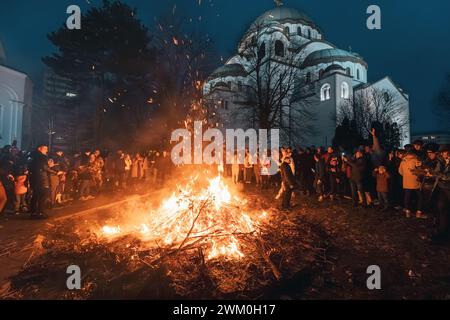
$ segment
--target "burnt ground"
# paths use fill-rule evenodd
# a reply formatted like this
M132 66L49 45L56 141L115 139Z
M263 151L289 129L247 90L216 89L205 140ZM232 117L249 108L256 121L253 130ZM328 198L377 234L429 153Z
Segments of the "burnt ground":
M428 238L432 228L432 220L408 219L396 212L381 213L374 209L354 209L348 200L317 202L315 198L297 196L294 200L295 206L291 212L279 211L272 191L260 192L254 189L245 191L252 205L269 211L271 218L261 235L247 239L248 247L244 251L246 257L238 262L220 260L205 262L201 247L193 247L181 252L147 250L136 238L125 237L111 243L102 242L91 232L92 226L109 220L124 203L113 204L121 199L98 199L81 207L60 210L49 220L42 222L0 218L0 296L4 299L137 299L168 299L172 298L193 299L205 298L216 299L258 299L262 298L281 299L450 299L450 244L433 245ZM83 271L83 290L70 292L65 288L66 266L77 263ZM368 290L366 286L366 268L372 264L381 267L381 290ZM79 214L75 212L106 204L111 206ZM276 271L280 272L280 279L276 278Z

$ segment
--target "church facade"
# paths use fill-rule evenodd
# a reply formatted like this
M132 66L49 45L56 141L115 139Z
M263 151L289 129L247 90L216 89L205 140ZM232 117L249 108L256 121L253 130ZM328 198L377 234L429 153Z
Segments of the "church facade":
M247 113L243 113L243 102L255 101L247 96L255 93L254 89L265 76L255 75L260 68L256 68L255 58L265 63L270 63L275 67L282 64L284 71L287 64L292 69L293 77L288 77L278 90L289 87L280 99L281 109L287 109L280 114L279 130L290 132L282 137L282 144L324 146L331 145L343 106L348 105L358 96L369 96L368 92L389 92L399 111L392 120L393 123L401 123L401 145L407 144L410 140L409 117L409 96L388 77L372 82L368 82L368 63L356 53L340 49L325 39L321 30L310 18L300 11L282 6L278 6L262 15L253 23L240 42L237 54L232 57L222 66L213 72L204 84L203 93L212 114L217 115L217 128L257 128L258 124ZM301 117L300 113L296 116L291 110L303 107L311 111L312 116L303 123L312 127L314 132L304 136L296 133L301 131L291 125L295 121L291 117ZM258 50L257 55L247 52L252 43ZM258 56L263 50L264 59Z
M6 66L6 57L4 49L0 40L0 146L10 145L16 140L18 148L26 148L30 147L31 141L31 120L32 92L33 88L31 80L26 74Z

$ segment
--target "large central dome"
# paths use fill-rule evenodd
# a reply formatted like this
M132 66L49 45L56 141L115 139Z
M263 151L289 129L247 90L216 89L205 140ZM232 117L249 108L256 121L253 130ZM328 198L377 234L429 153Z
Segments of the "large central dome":
M284 7L278 7L273 9L266 12L262 15L255 21L253 25L256 26L270 24L274 22L302 22L313 25L314 23L307 15L300 11L295 9Z

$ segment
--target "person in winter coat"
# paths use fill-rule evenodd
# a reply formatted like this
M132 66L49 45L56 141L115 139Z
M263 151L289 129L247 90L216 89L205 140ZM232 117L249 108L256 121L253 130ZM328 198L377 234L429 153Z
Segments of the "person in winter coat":
M367 207L367 203L365 194L364 183L363 183L366 176L366 172L367 168L366 160L362 151L358 149L355 153L355 157L353 160L346 157L344 157L344 161L351 167L350 183L352 195L353 203L355 207L360 203L363 207Z
M426 158L426 153L424 150L423 146L424 144L422 140L415 140L412 145L412 151L417 157L419 161L424 161Z
M150 152L147 152L143 160L143 168L144 174L143 172L145 182L149 182L151 178L151 157Z
M258 153L255 153L253 157L255 163L253 167L255 179L256 181L256 186L262 187L262 179L261 172L262 166L261 161L259 157Z
M263 156L261 160L261 173L262 189L266 189L269 188L270 171L271 165L271 161L270 150L268 151L263 153Z
M95 158L96 173L94 177L95 186L97 190L98 193L102 190L104 182L105 161L102 156L100 150L97 150L94 152Z
M165 149L157 160L158 179L159 179L161 183L165 183L168 178L169 177L172 170L172 167L173 163L170 155Z
M399 173L403 178L404 202L405 214L407 218L411 218L412 206L412 198L415 194L417 201L416 218L426 218L422 211L423 199L422 193L420 189L420 185L417 174L413 171L422 165L421 161L419 160L417 155L413 152L408 152L403 158L400 164L399 169Z
M85 160L79 168L80 191L79 192L80 198L78 198L82 201L89 200L95 198L91 194L91 188L94 184L94 177L96 174L96 163L95 165L96 158L94 154L91 154L86 162Z
M26 200L26 196L28 191L27 183L28 177L28 171L24 168L19 168L15 176L15 198L14 209L16 214L20 213L21 211L24 212L28 211L27 206Z
M439 145L431 143L424 148L426 152L426 159L422 161L422 165L420 169L423 171L418 177L421 185L421 189L424 199L424 208L423 208L425 212L436 212L438 211L436 207L437 201L437 192L432 191L436 189L435 186L436 179L433 175L434 172L438 171L438 167L440 163L440 159L438 157L438 153Z
M130 184L131 180L131 167L133 162L130 155L128 154L126 154L124 158L125 168L125 180L127 188Z
M66 186L67 178L70 166L70 162L68 158L66 157L65 156L63 151L57 149L56 154L53 158L54 162L59 170L64 173L60 175L59 176L59 184L57 192L56 201L56 203L61 204L61 203L69 198L67 193L66 190Z
M438 226L436 234L432 237L434 242L448 241L450 237L450 147L449 143L444 145L440 146L441 160L436 168L436 172L439 176L437 182L437 199L438 217L437 226Z
M304 151L300 151L298 158L299 167L297 171L299 176L300 181L300 185L301 191L308 195L314 194L312 188L314 179L313 170L315 163L313 157L309 148Z
M282 200L282 208L285 209L290 209L290 204L293 190L294 190L296 184L295 177L292 171L291 167L291 163L292 159L290 157L286 157L280 167L280 171L282 180L283 187Z
M238 162L238 157L237 153L236 153L233 158L232 171L232 180L236 185L239 181L239 178L240 166Z
M253 174L253 169L254 161L253 156L250 152L249 150L246 150L244 162L245 171L244 172L244 180L246 184L250 184L252 182Z
M144 175L144 160L142 156L141 156L138 152L132 160L131 169L131 179L133 188L136 188L136 186L139 182L139 181L143 179Z
M390 174L389 174L384 166L380 166L374 170L373 175L376 179L376 188L378 196L378 199L380 203L380 209L381 207L383 212L389 210L389 184Z
M338 195L339 186L341 182L342 178L341 177L341 166L337 157L337 156L334 155L330 156L329 161L327 165L327 169L329 181L329 185L330 199L333 201Z
M58 174L60 172L59 165L56 164L52 158L51 158L49 159L48 160L48 165L53 171L54 172L49 172L50 190L50 202L52 207L54 207L55 206L59 188L60 182L60 178Z
M286 161L289 165L291 169L291 171L295 178L295 164L292 158L292 151L289 150L291 149L283 148L283 147L280 149L281 153L281 157L279 160L279 164L280 178L282 178L281 175L281 165ZM284 186L281 180L281 185L279 190L275 198L276 200L280 199L283 196Z
M397 210L401 210L403 205L403 197L402 178L398 171L402 158L404 155L404 150L396 150L390 152L388 156L386 167L391 176L390 183L390 204Z
M316 191L319 195L319 199L318 200L319 202L323 201L324 197L324 192L325 192L324 188L325 172L325 161L321 154L316 154L314 155L315 167L315 179L314 183L316 190Z
M50 193L50 187L49 174L57 173L53 169L49 168L47 155L48 153L48 147L45 145L39 145L36 152L33 157L30 166L30 185L33 191L33 195L31 201L32 218L39 219L44 219L48 217L44 212L45 203Z

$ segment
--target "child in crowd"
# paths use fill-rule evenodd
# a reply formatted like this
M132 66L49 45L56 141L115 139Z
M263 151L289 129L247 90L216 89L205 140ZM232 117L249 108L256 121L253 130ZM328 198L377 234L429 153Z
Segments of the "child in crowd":
M28 172L26 169L21 167L18 171L14 179L14 190L15 192L14 211L17 215L18 214L22 211L22 212L26 212L28 211L26 203L26 197L28 190L27 184Z
M376 179L376 188L378 196L378 199L380 203L380 207L383 212L389 210L389 184L390 174L389 174L384 166L380 166L374 170L373 175Z

